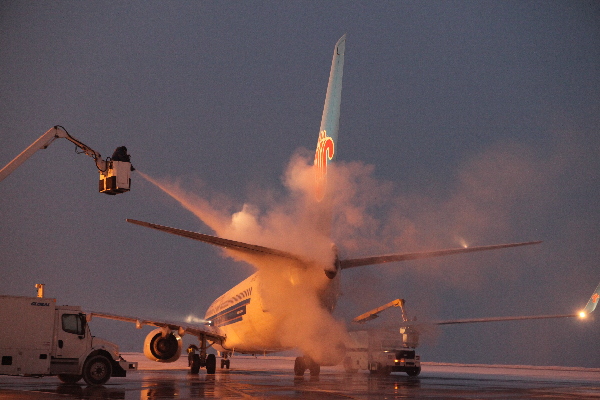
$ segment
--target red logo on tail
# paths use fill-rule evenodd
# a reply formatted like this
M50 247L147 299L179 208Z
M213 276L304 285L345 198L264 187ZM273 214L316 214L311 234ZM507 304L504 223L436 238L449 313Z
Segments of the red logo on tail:
M592 299L591 297L593 303L599 302L598 301L600 297L600 295L597 293L595 293L592 297Z
M327 162L333 159L334 155L334 142L332 138L327 136L326 130L320 132L314 160L315 176L315 183L316 197L317 201L321 201L325 195L327 168Z

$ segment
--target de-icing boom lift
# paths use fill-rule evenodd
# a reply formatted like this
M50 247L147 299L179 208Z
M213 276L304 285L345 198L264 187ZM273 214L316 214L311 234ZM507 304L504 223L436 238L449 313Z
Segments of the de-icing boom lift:
M131 165L127 149L123 146L116 149L112 157L105 160L104 161L99 153L73 137L61 126L57 125L46 132L26 149L3 168L0 171L0 182L10 174L37 151L41 149L46 149L56 138L64 138L72 142L85 154L93 158L100 175L99 186L99 192L113 195L129 191L131 182L130 177L130 173L133 169Z

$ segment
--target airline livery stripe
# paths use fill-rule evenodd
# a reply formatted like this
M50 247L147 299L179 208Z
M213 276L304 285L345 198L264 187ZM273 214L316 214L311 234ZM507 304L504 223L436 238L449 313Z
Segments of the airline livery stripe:
M243 306L238 309L230 312L230 313L217 317L211 321L213 326L220 326L227 325L234 322L241 321L242 316L246 314L246 306Z
M226 309L222 310L216 314L206 319L211 320L212 320L235 309L239 307L247 304L250 302L250 298L248 298L244 300L231 306Z
M248 288L234 297L222 302L215 301L208 310L207 313L208 314L216 315L217 314L216 310L222 309L230 304L234 303L242 299L249 297L252 293L252 287Z
M232 320L222 323L221 323L217 326L223 326L231 324L238 322L240 322L242 319L241 315L239 318L236 318Z
M214 315L207 319L211 321L213 326L222 326L234 323L242 320L242 316L246 314L246 306L250 301L250 297Z

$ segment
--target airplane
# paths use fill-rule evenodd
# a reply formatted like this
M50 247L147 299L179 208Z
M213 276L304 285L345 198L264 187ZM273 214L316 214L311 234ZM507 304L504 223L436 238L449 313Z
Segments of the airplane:
M184 230L131 219L126 222L222 247L229 256L255 266L257 271L216 299L207 310L202 323L154 320L97 312L88 312L88 318L99 317L135 323L137 328L147 325L158 327L147 335L144 344L144 354L151 360L167 363L177 361L182 351L181 335L188 334L199 337L199 354L195 354L196 348L188 349L191 371L197 373L200 367L205 367L208 374L214 374L216 369L216 356L206 352L210 346L222 353L221 368L229 366L231 353L254 354L297 348L305 354L296 358L294 369L296 375L302 376L308 369L313 376L319 375L320 365L337 365L344 356L346 332L344 325L331 316L340 295L340 278L344 270L363 266L533 245L542 243L538 241L383 255L349 259L341 258L334 244L330 241L332 208L332 165L338 153L337 147L346 34L335 43L325 101L311 173L309 191L305 198L306 212L305 218L313 224L311 247L300 252L288 249ZM600 284L584 310L582 316L589 314L595 309L600 293ZM438 324L485 322L510 319L504 317L472 320L437 321ZM555 316L512 317L516 319L575 317L579 314ZM290 231L291 241L296 236ZM204 221L216 231L210 222Z

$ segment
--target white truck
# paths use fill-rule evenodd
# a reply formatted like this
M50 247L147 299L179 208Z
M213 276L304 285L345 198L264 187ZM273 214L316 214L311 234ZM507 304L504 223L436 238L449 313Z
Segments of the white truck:
M137 363L127 362L120 356L118 346L110 342L91 336L86 317L79 306L64 306L56 305L56 299L43 298L43 294L39 297L10 296L0 295L0 375L42 376L55 374L64 383L75 383L83 378L88 385L101 385L107 382L110 377L125 377L127 371L137 370Z
M373 374L388 375L392 372L404 372L411 376L416 376L420 374L421 370L420 356L416 354L415 349L419 344L419 332L410 326L406 326L399 329L400 336L395 332L391 332L384 330L358 330L349 332L350 341L347 345L345 358L343 364L346 372L355 372L359 370L368 370ZM384 305L369 311L353 319L357 323L362 324L379 317L380 313L388 309L396 307L401 309L403 323L409 322L404 307L405 303L404 299L396 299Z
M419 375L421 371L420 356L416 354L414 348L410 348L403 339L398 339L397 334L390 335L386 332L367 330L357 331L349 332L351 340L346 350L346 355L343 363L344 367L347 372L356 372L359 370L369 370L371 374L388 375L392 372L402 372L406 373L410 376L415 376Z

